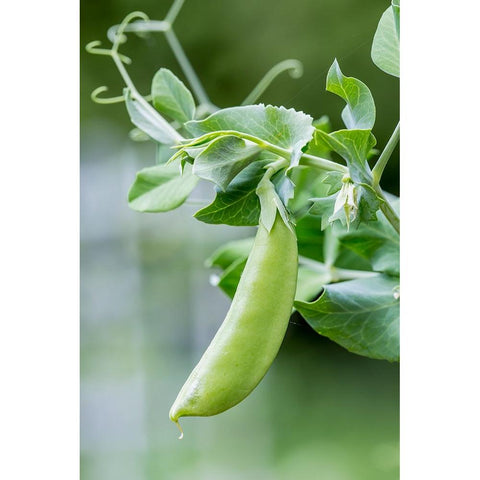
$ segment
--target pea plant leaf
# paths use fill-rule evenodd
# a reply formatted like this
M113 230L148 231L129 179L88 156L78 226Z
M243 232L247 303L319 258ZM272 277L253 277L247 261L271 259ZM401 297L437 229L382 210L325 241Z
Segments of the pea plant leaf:
M195 103L191 93L181 80L176 77L171 71L165 68L161 68L153 77L151 90L153 103L154 107L160 112L177 121L182 124L194 118L195 112Z
M216 250L212 254L205 262L205 266L208 268L217 267L224 270L236 260L239 258L247 258L254 242L254 237L248 237L243 239L231 241L221 246Z
M228 186L225 191L217 190L215 198L211 204L201 209L195 213L194 217L202 222L212 224L223 224L235 226L254 226L258 224L260 213L260 201L256 193L256 189L259 182L265 174L264 166L269 162L265 160L255 162L246 167Z
M178 165L172 164L168 165L160 164L143 169L138 172L135 180L128 194L128 198L129 206L134 210L141 212L163 212L172 210L183 204L197 184L199 178L191 173L191 167L188 163L181 174Z
M315 133L317 138L322 140L331 150L336 152L346 160L352 180L361 183L370 183L372 178L371 171L367 161L368 155L371 150L376 143L376 140L369 130L340 130L330 134L317 130Z
M342 112L342 118L347 129L352 130L370 130L374 127L376 112L373 97L369 89L364 83L357 79L352 77L345 77L342 73L336 58L327 73L326 90L339 96L347 103Z
M321 296L313 302L295 301L295 307L316 332L331 339L353 353L377 359L385 359L391 361L399 361L399 300L397 295L399 282L398 278L384 275L326 285Z
M154 140L162 144L171 145L177 144L182 138L174 128L147 102L143 103L133 99L129 88L125 88L124 93L126 107L131 119L132 123Z
M216 139L208 144L195 159L193 170L194 174L200 177L213 182L219 186L224 191L236 175L243 169L253 161L257 159L262 149L256 145L247 145L245 141L235 136L224 136Z
M396 77L400 77L400 32L399 28L400 8L398 2L394 2L383 14L379 22L373 41L371 52L371 57L376 66L388 74Z
M239 282L247 261L248 257L248 256L238 258L233 262L223 271L221 275L217 277L212 277L216 280L213 283L221 289L225 294L231 298L233 298L235 294Z
M304 265L299 265L295 298L296 301L302 301L307 302L318 296L318 294L322 291L323 287L331 281L331 274L326 268L322 271L318 269L314 269Z
M193 135L198 136L213 132L232 131L249 135L274 145L291 151L292 163L296 165L301 154L301 149L311 140L314 130L312 117L302 112L275 106L259 104L228 108L215 112L204 120L190 121L185 124L186 129Z

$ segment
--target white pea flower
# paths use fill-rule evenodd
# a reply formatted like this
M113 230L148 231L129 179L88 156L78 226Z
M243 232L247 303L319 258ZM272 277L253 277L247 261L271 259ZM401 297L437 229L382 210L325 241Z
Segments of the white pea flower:
M345 179L335 201L334 211L330 221L340 218L342 210L344 212L347 226L348 229L351 223L355 220L358 211L357 196L357 190L355 184L350 181L350 179Z

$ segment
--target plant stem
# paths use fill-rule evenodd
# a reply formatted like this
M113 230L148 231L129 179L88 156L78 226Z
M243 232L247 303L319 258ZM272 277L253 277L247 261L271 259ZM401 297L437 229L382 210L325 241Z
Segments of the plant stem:
M208 106L210 110L214 111L218 108L214 105L213 105L194 70L174 32L172 28L164 32L167 40L181 68L188 80L197 99L200 104Z
M294 78L298 78L302 75L303 71L302 63L294 59L287 59L275 65L267 72L241 104L243 106L253 104L264 92L276 77L285 71L290 71L290 75Z
M398 216L389 202L385 196L383 191L379 185L372 185L378 197L381 198L382 202L380 202L380 208L387 219L392 226L399 235L400 233L400 221Z
M376 272L368 271L356 270L331 267L332 278L332 282L336 282L364 278L369 278L380 274Z
M329 273L331 278L329 283L362 278L367 278L379 275L377 272L358 270L340 268L325 264L321 262L303 256L299 256L299 263L308 267L315 271L323 274L325 273Z
M383 173L385 167L399 141L400 129L400 121L396 127L379 158L376 163L372 171L374 185L379 185L381 177Z
M169 22L172 26L174 22L184 3L184 0L175 0L171 6L164 20L168 22Z
M348 168L345 166L332 161L327 159L323 159L323 158L308 154L303 154L300 159L300 165L315 167L323 170L338 171L342 173L348 173Z

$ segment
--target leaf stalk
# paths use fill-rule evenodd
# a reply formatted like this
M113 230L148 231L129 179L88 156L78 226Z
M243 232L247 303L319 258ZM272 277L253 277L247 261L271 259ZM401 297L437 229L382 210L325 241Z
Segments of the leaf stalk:
M373 181L373 185L379 185L383 172L394 150L398 143L400 134L400 121L397 125L385 147L372 170Z

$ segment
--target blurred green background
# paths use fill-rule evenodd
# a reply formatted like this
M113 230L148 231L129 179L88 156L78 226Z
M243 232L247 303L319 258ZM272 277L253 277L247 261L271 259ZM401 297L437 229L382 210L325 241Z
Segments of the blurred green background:
M209 272L203 266L204 259L226 240L253 235L254 229L207 225L193 219L197 201L208 201L213 192L211 185L201 183L194 193L192 202L166 214L139 214L128 209L126 196L137 170L154 163L154 144L132 142L127 135L131 127L124 105L97 105L90 101L90 92L99 85L108 85L110 95L119 95L124 87L110 59L80 52L81 69L81 480L170 480L257 479L398 480L398 365L353 355L317 334L295 316L273 367L253 394L237 407L217 417L184 420L185 439L177 441L178 432L168 418L168 410L185 379L214 334L230 304L226 296L209 284ZM317 117L328 113L335 128L341 128L342 100L324 91L326 71L336 56L345 75L358 77L371 88L377 107L376 138L382 149L399 118L398 80L379 71L370 61L370 49L377 22L389 3L384 0L272 0L254 1L186 0L174 29L213 102L222 107L238 105L265 72L278 61L295 57L304 63L305 75L296 81L283 73L261 98L262 102L293 107ZM100 38L107 45L106 30L133 10L143 10L153 19L163 19L171 3L165 0L81 0L81 45ZM134 59L129 71L140 91L148 94L151 77L163 65L184 78L161 33L142 40L132 35L122 50ZM398 194L398 151L385 173L384 188Z

